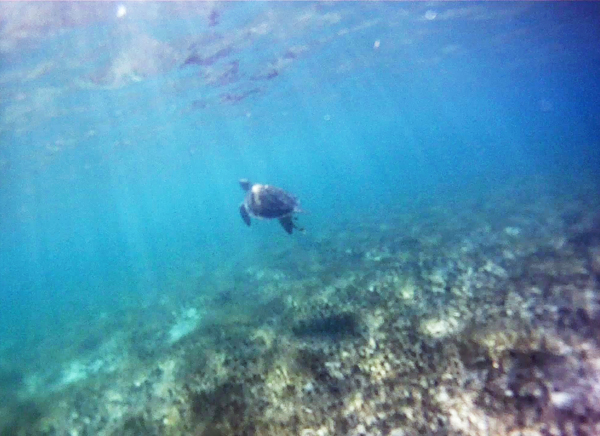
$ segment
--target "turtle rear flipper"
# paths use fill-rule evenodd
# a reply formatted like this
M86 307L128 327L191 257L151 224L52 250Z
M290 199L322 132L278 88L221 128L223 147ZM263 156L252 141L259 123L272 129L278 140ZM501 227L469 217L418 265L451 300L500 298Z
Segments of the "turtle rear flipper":
M241 204L240 207L240 214L245 223L249 226L251 225L251 219L249 214L244 204Z
M297 222L299 217L295 216L293 218L294 223L293 221L294 228L303 233L305 232L305 228L303 227L298 226Z
M287 216L279 218L279 221L282 226L288 234L292 234L293 228L294 230L295 225L291 216Z

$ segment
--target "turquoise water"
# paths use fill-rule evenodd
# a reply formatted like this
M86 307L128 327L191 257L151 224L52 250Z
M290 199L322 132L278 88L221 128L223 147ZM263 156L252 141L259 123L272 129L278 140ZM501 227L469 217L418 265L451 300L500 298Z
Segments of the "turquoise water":
M112 318L125 331L145 322L154 323L152 307L163 305L165 312L199 309L195 298L225 294L247 306L254 304L242 273L275 265L296 278L308 279L318 274L302 267L302 259L319 254L327 263L326 241L343 231L356 235L362 222L389 223L393 214L454 198L486 200L491 192L503 191L508 180L527 180L542 176L556 183L596 183L600 161L600 6L594 3L224 3L18 3L2 4L0 59L0 339L0 368L7 398L28 398L23 384L36 370L53 365L65 338L86 341L85 325ZM243 195L238 178L280 186L297 196L306 212L298 217L306 232L287 235L276 222L256 221L246 228L237 211ZM123 317L142 308L148 313L125 323ZM65 362L90 350L77 346ZM113 334L94 331L98 344Z

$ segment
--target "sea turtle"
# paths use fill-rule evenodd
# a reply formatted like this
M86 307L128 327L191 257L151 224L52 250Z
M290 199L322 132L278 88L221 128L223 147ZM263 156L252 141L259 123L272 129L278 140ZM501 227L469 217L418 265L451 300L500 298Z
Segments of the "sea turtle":
M303 211L299 208L299 203L296 197L277 187L269 185L257 184L253 184L246 179L240 179L239 184L246 193L245 199L240 206L240 214L245 223L250 227L251 221L251 217L262 219L278 219L280 223L287 233L291 234L294 228L301 231L304 230L296 225L293 214Z

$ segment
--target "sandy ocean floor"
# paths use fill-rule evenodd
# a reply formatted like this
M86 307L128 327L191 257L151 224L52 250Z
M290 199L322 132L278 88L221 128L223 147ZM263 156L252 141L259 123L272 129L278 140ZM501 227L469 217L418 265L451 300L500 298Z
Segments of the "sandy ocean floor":
M211 436L246 435L348 436L485 435L600 435L600 200L598 186L540 177L516 181L479 195L446 196L444 203L421 197L410 207L370 212L371 216L335 223L328 229L308 229L301 256L290 248L265 246L265 256L251 266L233 265L213 273L152 305L131 304L114 313L101 313L70 328L59 338L45 338L31 355L4 357L0 382L0 435L114 436L188 435ZM199 282L216 290L210 295L194 292ZM10 345L4 345L3 355L9 356Z

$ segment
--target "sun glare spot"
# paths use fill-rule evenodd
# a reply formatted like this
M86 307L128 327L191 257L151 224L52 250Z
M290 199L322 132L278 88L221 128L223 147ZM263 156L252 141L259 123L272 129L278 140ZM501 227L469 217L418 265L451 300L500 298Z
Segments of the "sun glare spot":
M123 5L118 5L116 14L117 18L122 18L127 14L127 10L125 6Z

